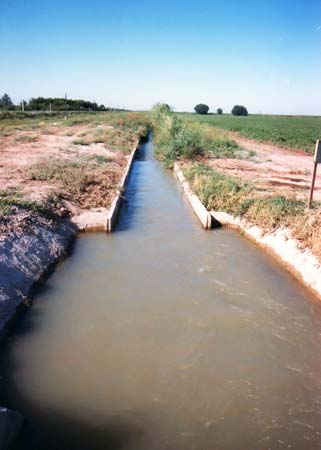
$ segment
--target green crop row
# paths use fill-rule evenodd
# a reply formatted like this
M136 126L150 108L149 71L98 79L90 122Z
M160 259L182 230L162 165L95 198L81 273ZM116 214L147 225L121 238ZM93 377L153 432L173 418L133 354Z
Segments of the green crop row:
M211 115L183 114L182 116L190 121L202 122L227 130L239 133L240 135L262 142L269 142L279 146L295 150L302 150L308 153L313 153L316 140L321 138L321 117L311 116L285 116L263 115L251 115L243 117L228 115Z

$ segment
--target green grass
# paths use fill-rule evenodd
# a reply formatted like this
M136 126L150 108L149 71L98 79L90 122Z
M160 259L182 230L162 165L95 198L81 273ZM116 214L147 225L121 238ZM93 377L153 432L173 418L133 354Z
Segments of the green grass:
M283 225L287 226L293 222L293 220L304 215L305 207L305 203L292 197L287 197L280 195L259 196L254 185L210 168L201 164L197 164L189 169L185 170L185 174L190 183L193 190L200 198L202 202L208 210L214 210L225 211L238 216L244 216L258 225L268 229Z
M161 104L155 106L151 114L154 134L155 138L155 151L156 157L163 160L167 167L172 167L174 162L181 159L192 160L199 159L203 157L216 158L232 158L236 157L236 151L242 150L237 143L229 138L223 133L205 124L201 124L197 122L188 122L184 120L176 114L168 110Z
M246 117L240 117L229 115L207 115L187 114L179 115L190 121L205 123L227 130L240 133L240 135L262 142L270 142L279 146L291 149L301 149L308 153L313 153L316 140L321 138L321 117L311 116L284 116L262 115L250 115Z

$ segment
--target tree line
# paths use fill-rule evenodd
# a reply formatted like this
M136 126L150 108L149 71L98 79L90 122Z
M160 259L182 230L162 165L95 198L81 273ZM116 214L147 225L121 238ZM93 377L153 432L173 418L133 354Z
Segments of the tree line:
M63 111L67 109L71 111L110 111L115 109L107 107L103 104L99 105L95 102L92 102L84 100L79 100L60 98L42 97L32 98L28 101L23 100L20 104L15 105L9 95L6 92L0 99L0 110L7 110L12 111L16 110L33 111Z
M114 108L107 107L103 104L99 105L97 103L84 100L79 100L60 98L47 98L43 97L31 98L28 102L24 100L19 104L15 105L9 95L6 93L0 97L0 110L7 110L12 111L16 110L33 111L65 111L66 109L72 111L112 111L116 109ZM247 116L248 112L244 106L240 105L235 105L231 111L232 115ZM196 105L194 109L197 114L208 114L209 110L209 106L203 103ZM217 114L222 115L223 111L222 107L217 109Z

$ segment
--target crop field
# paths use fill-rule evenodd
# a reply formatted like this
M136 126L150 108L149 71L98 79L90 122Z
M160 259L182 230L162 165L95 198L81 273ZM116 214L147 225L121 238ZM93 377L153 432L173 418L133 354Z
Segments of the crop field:
M243 136L249 138L262 142L268 142L276 145L282 147L295 150L302 150L308 153L313 153L316 140L321 138L321 117L317 116L288 116L258 115L240 116L208 114L210 115L184 114L183 116L189 120L204 122L223 129L238 133Z

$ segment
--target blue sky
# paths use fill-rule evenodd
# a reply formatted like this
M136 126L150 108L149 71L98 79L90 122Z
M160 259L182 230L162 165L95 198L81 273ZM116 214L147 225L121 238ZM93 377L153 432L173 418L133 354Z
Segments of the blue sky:
M0 94L7 91L16 102L34 96L63 96L66 91L70 98L82 98L109 105L140 109L150 108L155 102L162 101L169 103L177 110L192 110L196 103L207 103L213 111L221 106L228 113L234 104L245 104L251 113L321 114L321 0L315 0L255 0L184 0L137 1L123 0L114 1L104 0L0 0Z

